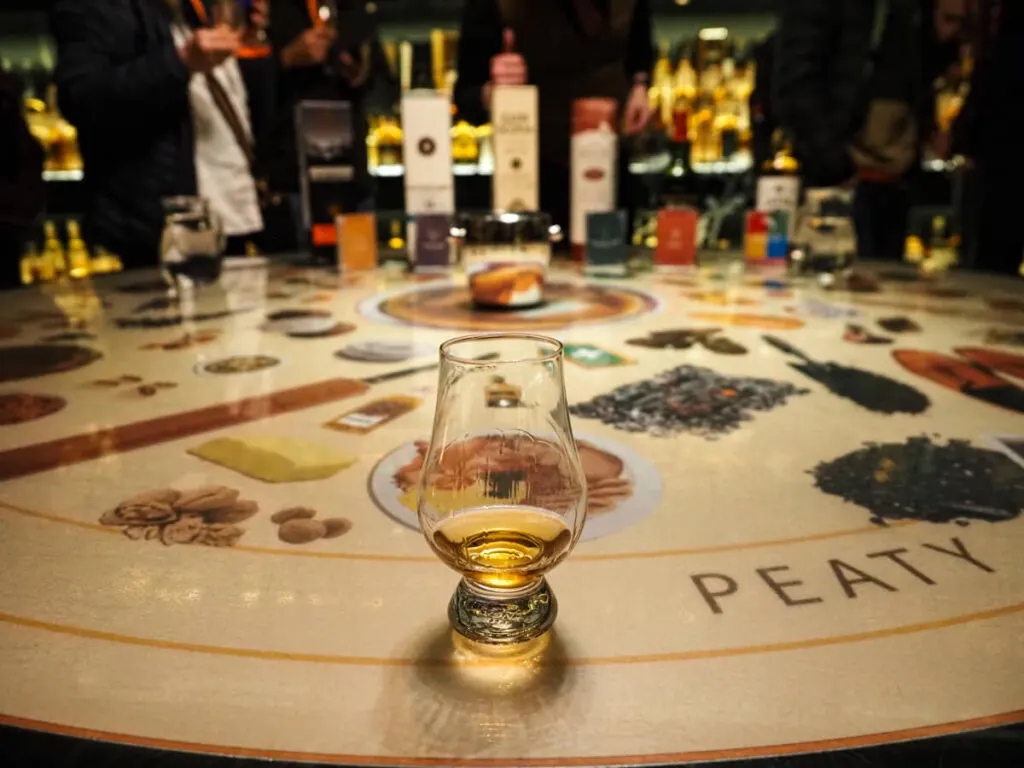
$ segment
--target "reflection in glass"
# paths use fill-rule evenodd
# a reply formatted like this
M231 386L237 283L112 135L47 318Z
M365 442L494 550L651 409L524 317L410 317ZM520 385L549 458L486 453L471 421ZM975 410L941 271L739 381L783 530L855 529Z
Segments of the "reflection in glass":
M525 642L544 633L554 620L557 605L543 576L567 556L582 533L586 511L586 481L571 430L564 387L562 345L554 339L526 334L498 334L461 337L442 344L439 391L431 444L423 467L418 510L421 528L439 559L464 576L448 609L454 629L473 641L496 644ZM517 397L495 397L495 382Z

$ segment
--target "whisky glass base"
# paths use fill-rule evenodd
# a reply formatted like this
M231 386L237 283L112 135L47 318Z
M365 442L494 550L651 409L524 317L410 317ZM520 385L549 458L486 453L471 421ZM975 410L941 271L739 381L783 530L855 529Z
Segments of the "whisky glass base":
M463 578L449 604L448 614L452 627L462 636L475 642L496 645L510 645L528 642L541 636L551 628L557 614L557 602L545 579L541 579L535 587L506 596L495 590L486 590L471 584Z

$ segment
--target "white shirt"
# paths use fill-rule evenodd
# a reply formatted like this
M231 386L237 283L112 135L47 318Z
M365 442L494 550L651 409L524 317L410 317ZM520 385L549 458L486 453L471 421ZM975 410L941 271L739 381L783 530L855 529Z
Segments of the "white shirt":
M195 163L199 196L207 200L212 210L223 219L226 234L230 236L250 234L264 229L256 188L247 159L228 123L216 106L204 75L194 73L190 81L189 91L195 141ZM251 136L247 93L237 60L232 57L217 67L212 73L227 94L247 134ZM181 46L192 36L191 30L176 24L173 30L176 45Z

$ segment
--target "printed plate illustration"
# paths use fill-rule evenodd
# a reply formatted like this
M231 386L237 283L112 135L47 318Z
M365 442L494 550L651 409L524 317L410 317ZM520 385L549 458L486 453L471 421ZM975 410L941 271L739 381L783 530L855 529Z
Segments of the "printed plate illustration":
M76 345L49 345L0 347L0 383L29 379L52 374L71 371L89 365L102 357L101 353L89 348Z
M589 325L635 318L650 313L659 307L658 298L635 289L602 285L559 283L548 283L545 288L545 301L538 307L516 311L479 309L475 305L468 285L427 283L423 285L367 300L360 305L359 312L372 320L416 326L454 330L501 331L553 330L570 326Z
M197 365L197 372L202 373L222 375L252 373L261 371L278 366L281 362L279 358L263 355L238 355L203 364Z
M885 525L887 520L914 520L937 523L957 522L963 526L970 519L997 523L1012 520L1024 513L1024 469L1002 453L973 446L966 440L951 440L944 445L926 436L909 438L905 443L868 443L858 450L817 466L812 472L818 489L871 511L874 524Z
M592 540L613 534L648 517L659 505L662 493L662 481L657 469L631 448L604 439L585 435L576 435L580 454L588 480L588 517L582 537L583 541ZM374 501L390 517L410 528L419 529L416 510L417 484L427 445L426 441L402 445L383 458L372 471L369 484Z
M46 417L63 409L66 405L66 401L62 397L29 394L23 393L8 393L0 395L0 426L7 426L20 424Z
M1024 413L1024 389L988 370L961 359L927 351L911 350L898 350L893 352L893 357L906 369L934 383L977 400L1020 413Z

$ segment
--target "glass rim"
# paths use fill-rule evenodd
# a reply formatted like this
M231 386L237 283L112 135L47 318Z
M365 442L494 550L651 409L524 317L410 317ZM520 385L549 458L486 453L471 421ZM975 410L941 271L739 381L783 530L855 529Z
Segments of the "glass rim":
M484 367L499 364L538 363L555 361L560 359L564 351L564 344L557 339L539 334L524 332L497 332L493 333L470 334L457 337L447 340L440 345L440 355L442 360L453 362L463 365ZM541 345L547 345L553 348L550 351L535 357L490 359L484 360L460 356L451 352L451 348L463 344L473 342L500 341L503 340L534 341Z

